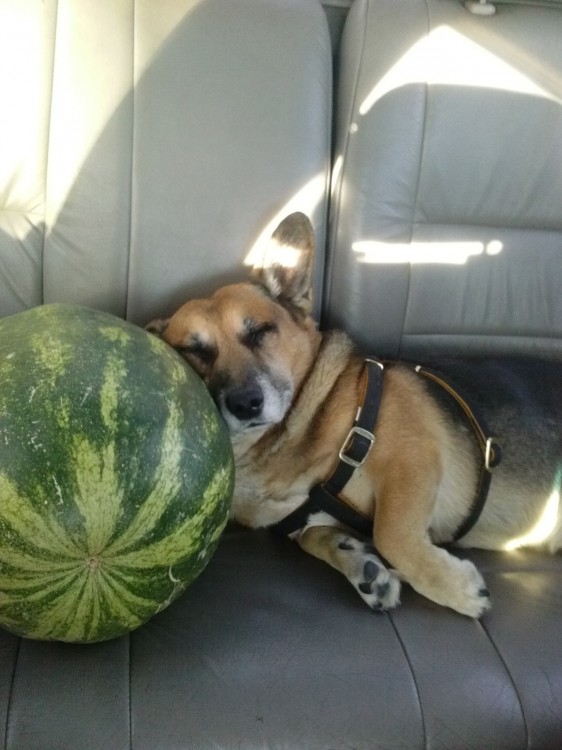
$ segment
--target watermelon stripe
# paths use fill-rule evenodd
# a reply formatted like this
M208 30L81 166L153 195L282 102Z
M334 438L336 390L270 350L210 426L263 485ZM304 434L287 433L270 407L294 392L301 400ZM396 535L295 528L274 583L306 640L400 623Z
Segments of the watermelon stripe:
M167 572L166 578L162 580L160 595L156 598L152 596L143 596L142 591L139 594L139 576L135 574L135 569L129 568L121 568L114 566L108 575L108 587L117 594L118 600L123 603L128 602L130 606L134 605L137 613L148 606L156 608L158 612L162 610L182 592L199 571L190 566L188 573L181 578L177 578L171 565ZM142 581L142 590L149 594L153 589L152 580L155 574L160 578L160 571L153 569L146 573Z
M78 573L70 588L72 595L63 593L50 603L49 608L42 613L40 626L45 629L48 637L52 637L59 632L64 640L75 640L85 635L81 613L85 602L91 611L93 601L96 592L88 589L89 579Z
M103 375L103 383L100 394L101 400L101 416L104 424L113 435L119 425L118 418L119 396L127 376L127 371L122 360L115 355L109 357Z
M75 605L73 615L65 634L66 639L71 640L88 640L92 632L95 632L99 626L102 616L102 604L100 601L102 594L99 585L99 575L94 572L89 572L83 579L83 585ZM57 630L64 628L64 621L57 623Z
M45 575L26 580L17 579L15 582L9 579L2 582L2 588L5 595L0 600L0 609L10 603L14 603L22 600L21 592L25 592L25 604L48 602L54 596L56 596L65 591L68 587L76 578L78 571L76 566L71 570L62 571L55 575ZM11 596L5 593L11 590L21 593L20 594Z
M104 572L104 594L109 602L111 598L111 608L112 612L124 615L132 615L139 616L139 614L157 608L160 603L152 597L142 597L134 593L126 582L127 577L120 575L118 568L113 570Z
M0 522L5 521L11 529L24 539L33 539L33 551L35 555L45 552L52 560L52 556L77 558L81 552L79 548L59 525L54 517L45 518L35 511L33 506L23 497L19 493L14 483L4 474L0 474ZM2 558L10 564L21 564L10 562L11 550L3 550ZM10 543L9 534L4 533L4 543ZM55 479L54 486L58 486Z
M31 345L30 349L42 370L43 375L43 379L37 382L35 386L41 385L46 391L55 388L58 378L64 376L68 365L72 362L74 352L71 344L62 341L47 329L36 334L32 334L30 338Z
M167 568L175 562L190 555L199 547L203 528L209 514L213 514L221 502L228 479L227 474L224 469L218 469L208 486L200 510L185 520L183 524L175 529L164 538L136 549L120 551L119 547L109 546L106 552L119 565L134 565L136 569L151 568L158 566ZM213 545L223 531L224 523L214 529L208 541L209 545Z
M16 581L20 575L25 579L25 575L39 575L50 572L54 573L69 570L71 566L76 565L76 559L71 561L67 558L59 559L52 557L47 557L46 553L42 556L38 556L30 545L28 545L29 553L15 548L3 547L0 560L0 571L6 566L12 579Z
M118 342L123 347L124 347L132 343L134 344L131 334L125 330L120 321L120 325L110 325L104 324L99 326L99 332L101 336L112 342Z
M77 490L74 500L84 519L84 526L86 535L87 553L91 555L99 554L105 547L114 532L118 520L122 513L123 493L120 487L115 465L115 446L111 443L98 451L84 435L74 437L72 452L72 459L75 470Z
M48 597L46 597L30 610L34 617L25 622L30 638L43 637L50 638L60 632L60 623L72 622L76 609L76 603L82 592L81 578L80 571L74 571L62 585ZM29 604L26 597L25 605Z
M90 577L91 592L89 600L90 606L90 610L85 623L87 630L87 637L82 638L82 640L89 640L102 624L103 620L103 608L102 595L101 591L97 596L93 589L94 580ZM80 619L78 612L73 623L77 625ZM84 600L87 601L85 592Z
M166 507L162 502L162 496L172 499L176 498L181 489L180 464L181 466L183 440L181 434L182 424L180 412L176 405L172 403L162 438L161 446L160 461L156 469L153 489L141 505L137 514L121 536L107 548L107 554L114 556L121 554L128 549L137 546L143 538L157 526Z

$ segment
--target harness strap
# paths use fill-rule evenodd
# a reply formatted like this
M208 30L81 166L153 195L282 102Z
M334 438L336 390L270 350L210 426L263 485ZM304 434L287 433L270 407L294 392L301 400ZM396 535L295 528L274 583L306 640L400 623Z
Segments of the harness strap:
M364 536L372 536L373 520L353 506L340 494L356 469L362 465L375 441L374 429L377 419L382 397L384 364L376 359L365 359L366 384L363 401L358 409L355 421L339 453L339 461L333 475L325 482L312 486L307 501L270 528L286 536L305 526L311 513L324 512ZM414 366L415 371L420 375L440 385L460 406L472 428L483 456L483 463L474 500L468 515L453 535L452 541L457 541L468 533L478 520L486 500L493 471L501 461L501 447L495 438L487 436L489 433L482 419L476 417L465 398L442 376L422 366Z
M339 460L335 471L327 481L313 486L306 501L283 519L270 527L276 532L287 535L303 527L311 514L324 511L345 525L366 536L372 536L373 520L352 506L339 495L356 469L361 466L375 441L375 437L372 431L376 422L382 397L383 377L384 364L374 359L365 359L365 385L363 401L357 412L355 421L346 438L339 453Z
M270 527L275 532L284 535L288 535L306 526L310 515L320 512L326 513L362 536L371 537L373 530L373 520L366 516L343 500L340 496L334 494L323 484L317 484L311 488L306 501L280 521Z
M339 453L339 462L333 474L325 485L326 489L332 493L339 494L350 479L354 471L362 465L375 441L374 429L377 419L382 397L384 364L374 359L366 359L364 372L365 382L363 402L358 409L355 421L348 434Z
M472 428L483 456L483 462L479 477L476 493L468 515L458 528L453 536L452 541L456 542L471 530L480 516L486 501L493 471L500 463L502 456L501 446L495 437L489 437L489 431L482 417L477 417L462 394L455 388L440 374L419 365L413 369L420 375L435 382L447 392L456 402L460 406Z
M438 384L451 395L463 411L469 422L475 434L484 458L484 468L490 472L501 462L501 448L498 442L495 438L487 436L489 432L485 423L481 417L477 417L466 400L461 394L458 389L454 388L443 376L425 367L419 365L414 368L416 372L424 377L433 381Z

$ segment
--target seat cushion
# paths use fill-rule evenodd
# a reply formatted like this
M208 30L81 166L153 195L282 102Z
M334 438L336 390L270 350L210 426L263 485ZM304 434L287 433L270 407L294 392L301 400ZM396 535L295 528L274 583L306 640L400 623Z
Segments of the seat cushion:
M233 526L227 530L210 565L181 598L130 636L97 645L81 646L23 641L0 630L0 736L6 736L6 750L75 749L78 741L83 750L191 750L288 747L303 750L443 747L467 749L532 747L557 748L562 731L562 647L560 638L562 558L521 552L507 554L462 551L480 567L491 593L494 607L478 622L431 603L404 586L401 607L382 616L369 610L342 575L302 552L295 543L267 532L252 532Z

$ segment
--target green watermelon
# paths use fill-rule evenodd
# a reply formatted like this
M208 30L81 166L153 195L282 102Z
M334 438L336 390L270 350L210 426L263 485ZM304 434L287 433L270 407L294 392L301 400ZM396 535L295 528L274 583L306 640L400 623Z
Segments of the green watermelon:
M79 642L104 641L132 630L169 605L193 581L211 558L227 519L233 484L233 458L228 432L202 381L170 347L154 336L114 316L75 305L49 304L0 320L0 625L12 632L30 638Z

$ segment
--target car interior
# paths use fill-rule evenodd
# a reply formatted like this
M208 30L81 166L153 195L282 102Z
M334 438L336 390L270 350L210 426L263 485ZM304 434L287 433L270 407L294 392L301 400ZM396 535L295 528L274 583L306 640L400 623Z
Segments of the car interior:
M396 359L462 355L562 357L562 0L0 0L0 318L57 301L103 310L141 327L171 314L186 300L247 277L265 238L292 211L305 212L315 228L314 315L321 329L344 328L367 355ZM501 551L452 548L452 552L477 564L491 593L492 608L477 620L436 605L404 585L399 607L380 614L369 610L339 572L305 554L288 537L229 524L209 565L181 597L134 632L102 643L73 644L25 639L0 628L0 750L559 750L562 746L562 555L526 549L523 537ZM560 480L548 506L559 510Z

